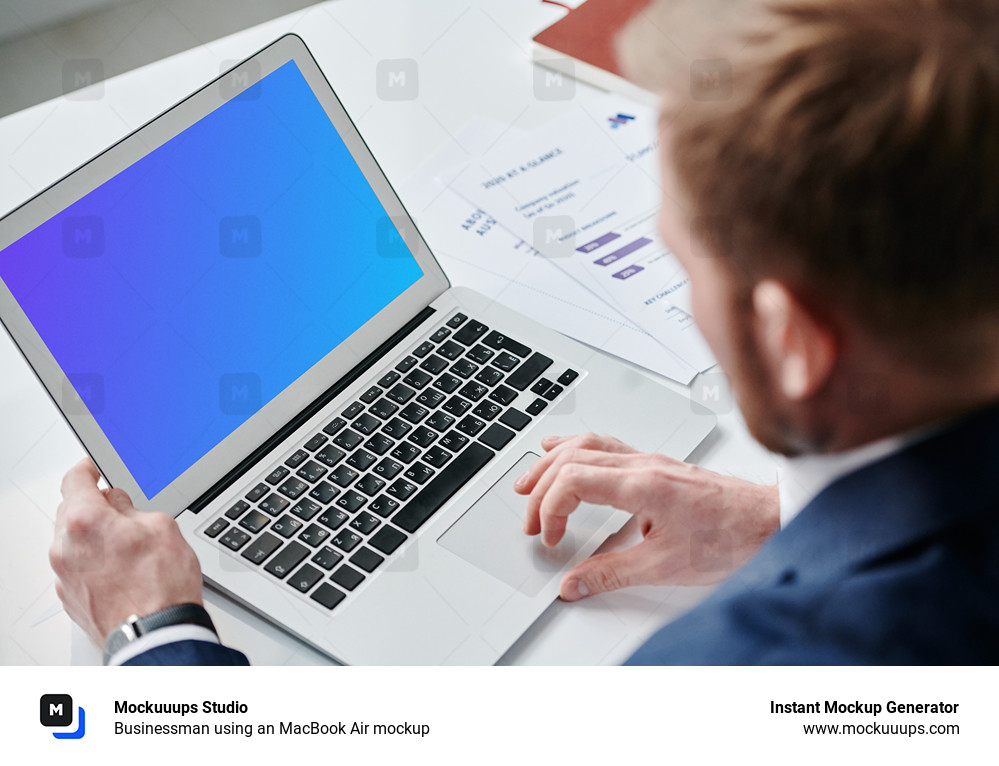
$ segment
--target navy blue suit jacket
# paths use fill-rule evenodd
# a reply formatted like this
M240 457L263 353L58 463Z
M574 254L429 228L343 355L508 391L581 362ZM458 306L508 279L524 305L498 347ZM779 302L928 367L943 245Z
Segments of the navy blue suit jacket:
M759 554L698 608L658 631L630 660L628 664L999 664L999 406L993 406L960 420L945 431L839 479L819 494L786 528L771 538Z
M783 530L772 537L755 558L698 608L660 630L630 659L629 664L999 664L999 404L970 415L939 434L839 479L823 491ZM152 649L125 664L246 664L242 653L203 642L187 641Z

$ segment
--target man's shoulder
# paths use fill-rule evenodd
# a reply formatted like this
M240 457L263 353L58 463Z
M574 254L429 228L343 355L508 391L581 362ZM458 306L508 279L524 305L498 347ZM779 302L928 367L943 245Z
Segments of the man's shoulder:
M222 645L206 641L185 640L160 645L141 653L124 663L125 666L171 666L194 665L233 665L244 666L249 665L248 659L241 652Z

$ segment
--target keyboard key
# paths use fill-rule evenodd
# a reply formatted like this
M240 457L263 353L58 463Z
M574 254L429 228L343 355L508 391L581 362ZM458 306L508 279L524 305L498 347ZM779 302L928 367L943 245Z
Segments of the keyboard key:
M448 360L453 361L459 357L464 351L463 347L453 341L447 341L437 349L437 353Z
M271 531L275 532L285 538L290 538L304 526L303 522L286 514L272 524Z
M242 500L239 500L226 511L225 516L230 519L234 520L239 518L250 507L248 503Z
M418 390L421 389L427 385L433 380L433 376L422 370L416 369L409 373L403 380L404 383Z
M399 508L400 503L392 498L383 495L371 502L368 507L369 511L376 513L384 518L390 515Z
M479 364L485 364L494 355L494 351L480 344L478 344L471 349L466 353L466 357Z
M499 422L511 427L517 431L521 430L531 422L531 418L524 413L514 408L510 408L501 416Z
M377 457L363 449L357 449L350 457L346 463L361 472L366 470L377 461Z
M514 368L520 361L517 357L505 352L501 352L493 361L493 365L504 372L508 372Z
M453 339L467 346L469 346L478 341L481 336L487 332L489 328L485 325L474 320L470 320L453 335Z
M341 447L348 452L352 450L363 441L363 437L350 429L345 429L333 439L334 443Z
M388 371L376 384L384 389L394 384L401 377L400 373L393 371Z
M422 460L428 464L436 468L440 468L452 457L451 453L436 445L432 447L423 455Z
M386 420L395 414L399 409L399 405L385 398L381 398L369 408L370 412L382 420Z
M363 534L367 534L380 525L381 521L377 518L366 512L362 512L351 522L349 526Z
M311 452L314 452L327 442L328 438L325 434L320 433L315 435L307 442L303 445L305 449Z
M496 454L479 443L471 443L466 450L458 454L452 462L443 469L410 500L392 519L393 523L408 532L414 532L434 514L441 506L470 480Z
M453 430L442 436L438 443L438 445L454 452L457 452L469 442L469 438Z
M429 340L435 343L441 342L451 334L451 330L445 327L442 327L437 330L430 336Z
M322 506L315 502L307 498L303 498L290 508L290 513L306 521L310 521L313 518L322 510Z
M478 382L490 387L496 385L503 377L503 373L492 367L482 369L474 378Z
M308 488L308 484L295 477L290 477L282 485L278 487L278 492L293 500L295 500L303 494Z
M534 353L526 360L513 372L507 377L506 384L520 391L524 390L536 380L553 362L549 357L539 353Z
M433 387L437 388L446 393L451 393L459 387L462 382L460 378L449 374L444 374L434 382Z
M242 554L243 557L255 564L261 564L281 546L282 542L280 539L269 533L264 533L254 540L252 544L247 547Z
M316 453L315 458L330 467L335 466L347 453L331 443L326 445L323 449Z
M254 533L258 532L262 529L269 523L269 519L267 515L257 510L252 510L238 523L244 528Z
M462 378L467 379L473 375L479 368L477 365L466 359L460 359L451 366L450 371L454 373Z
M448 361L434 354L426 358L420 365L420 369L426 371L432 375L436 375L443 371L448 365Z
M321 571L308 564L304 564L288 581L290 585L303 593L308 592L323 576Z
M407 356L395 365L395 370L401 373L405 373L417 364L417 359L412 356Z
M394 440L400 439L412 430L413 426L400 418L394 418L383 426L382 432Z
M399 383L390 390L387 395L388 398L400 404L406 404L415 394L415 390L406 385Z
M352 428L362 434L369 435L375 431L381 424L380 420L369 413L362 413L352 424Z
M329 436L333 436L341 430L346 424L346 420L338 416L331 421L323 428L323 432Z
M269 492L270 488L265 483L259 483L250 491L245 496L248 501L255 502Z
M468 415L461 420L457 426L457 430L469 436L475 436L486 426L485 422L471 415Z
M365 448L378 455L383 455L394 445L395 440L381 433L376 433L365 442Z
M481 383L469 382L459 390L458 394L474 402L478 401L488 393L488 388Z
M306 451L299 449L288 458L286 459L285 464L293 469L298 467L309 456Z
M290 504L290 500L273 493L259 503L259 508L272 516L276 515L287 508Z
M266 571L282 580L286 576L309 554L309 549L302 544L292 541L287 544L265 567Z
M279 483L290 473L289 469L283 466L278 466L266 477L265 481L273 486Z
M356 400L340 413L342 417L349 421L354 418L364 410L364 403Z
M416 459L420 455L421 449L414 445L409 443L401 443L392 451L391 456L396 459L404 463L409 463Z
M543 395L545 399L552 401L558 397L562 392L564 390L562 386L556 385L552 385Z
M335 487L327 481L323 481L311 490L309 497L324 504L328 504L340 494L340 490Z
M341 510L331 508L322 514L318 519L319 523L334 531L335 531L348 521L349 516Z
M351 513L355 512L366 503L366 498L362 495L354 491L348 491L336 500L336 505Z
M368 548L364 547L359 550L350 558L350 562L366 572L371 572L384 561L384 557L381 556Z
M493 420L502 410L501 406L495 403L487 401L482 401L472 412L472 414L484 420L489 421Z
M527 356L532 351L529 347L500 333L493 331L486 336L482 342L486 345L494 349L508 351L522 358Z
M526 408L527 414L535 416L541 413L547 407L547 402L543 399L538 398Z
M316 601L328 609L332 610L336 606L345 598L345 594L328 583L322 583L309 597Z
M225 529L229 526L229 522L224 518L219 517L205 531L206 536L215 539Z
M557 380L558 383L563 386L568 386L578 377L579 373L571 369L567 369Z
M343 559L343 555L329 546L325 546L312 557L311 561L328 571L330 570Z
M329 475L329 480L341 487L347 487L358 477L359 473L346 465L342 464Z
M531 393L542 395L552 386L552 382L546 378L542 377L530 389Z
M219 539L220 543L234 551L237 551L250 540L250 535L243 531L234 527L230 527Z
M344 551L349 552L362 542L362 538L353 532L346 530L341 530L332 538L332 544Z
M405 541L407 536L403 533L388 525L383 525L369 540L369 544L374 548L388 555L392 553Z
M412 352L415 357L422 358L429 354L434 348L434 344L429 341L424 341Z
M429 414L430 410L415 402L411 402L400 413L401 417L409 422L414 424L418 423Z
M410 467L404 474L405 477L419 484L425 484L435 473L432 468L422 462L419 462Z
M372 474L367 474L361 478L354 487L370 497L372 497L376 494L386 485L385 481Z
M457 395L454 395L443 405L441 409L456 416L460 416L466 413L471 407L471 403Z
M408 440L420 447L427 447L437 439L438 433L424 426L419 426L409 435Z
M323 477L327 473L328 469L314 461L310 460L303 465L296 473L296 476L310 483L314 483Z
M455 329L459 327L467 320L467 316L461 312L457 313L446 323L449 328Z
M508 405L518 396L517 392L510 388L504 385L499 386L490 393L489 398L503 405Z
M360 397L361 401L369 405L377 399L382 392L382 389L376 386L372 386L363 393Z
M416 403L429 409L433 409L445 399L445 395L439 391L429 390L429 389L420 393L415 400ZM458 385L460 385L460 381L458 381Z
M350 591L354 590L364 579L364 575L344 564L331 575L332 581Z
M398 479L385 491L391 496L401 501L408 499L417 489L416 485L402 479Z
M315 524L311 524L303 530L297 539L315 547L329 537L330 531Z
M498 423L494 423L483 433L480 439L484 444L497 450L501 449L515 436L515 432Z
M442 432L449 428L454 423L456 419L454 416L439 411L426 421L426 425L437 431Z
M395 460L389 458L385 458L375 466L374 470L377 475L387 480L391 480L404 468L403 464Z

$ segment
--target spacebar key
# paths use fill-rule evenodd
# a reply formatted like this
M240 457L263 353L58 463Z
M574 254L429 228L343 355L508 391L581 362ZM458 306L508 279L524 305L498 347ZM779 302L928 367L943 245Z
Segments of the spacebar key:
M445 468L406 504L391 520L402 529L412 533L431 517L444 503L460 489L496 454L477 442L473 442L469 447L459 454L453 462Z
M510 386L518 390L523 391L541 375L547 368L553 364L553 360L542 354L535 353L520 365L514 372L510 374L505 382Z

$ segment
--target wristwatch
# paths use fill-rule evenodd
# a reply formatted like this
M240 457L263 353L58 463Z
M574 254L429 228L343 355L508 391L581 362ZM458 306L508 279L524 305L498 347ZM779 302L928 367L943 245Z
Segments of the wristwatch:
M109 633L105 642L103 660L105 666L116 652L141 636L160 628L176 625L191 624L205 627L217 634L216 630L210 616L203 606L191 602L168 607L145 616L132 615Z

